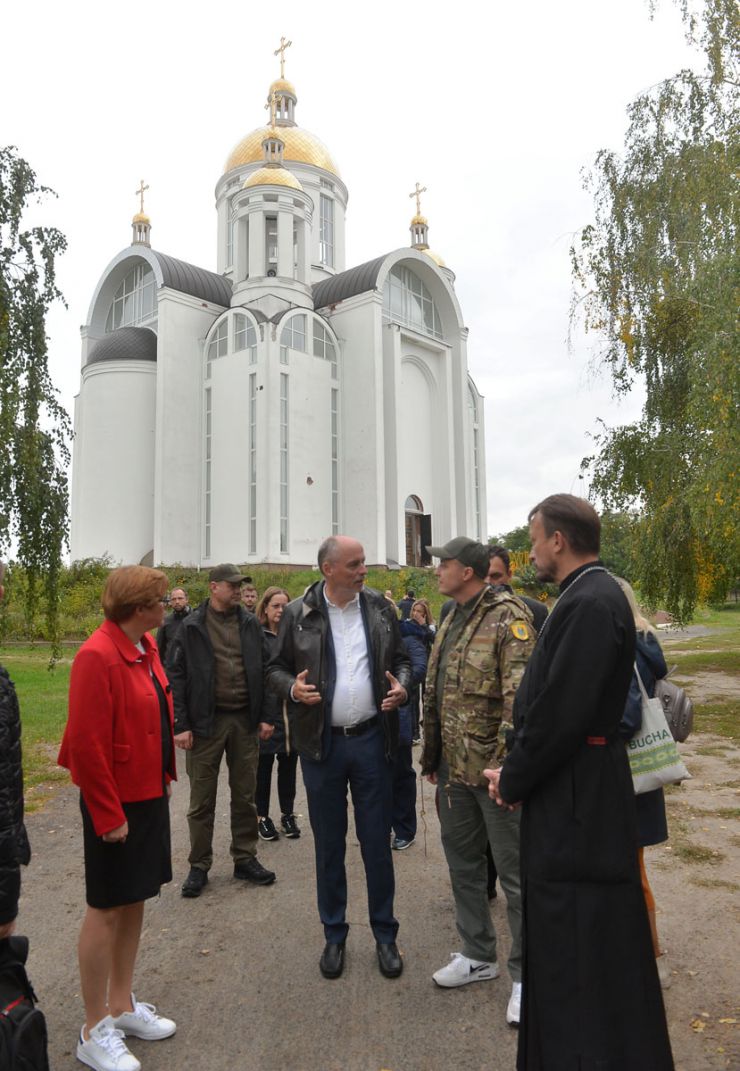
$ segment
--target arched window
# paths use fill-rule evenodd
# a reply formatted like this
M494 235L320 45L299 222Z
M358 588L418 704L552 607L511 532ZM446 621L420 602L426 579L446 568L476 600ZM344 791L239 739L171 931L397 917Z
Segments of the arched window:
M306 314L296 314L290 318L282 329L280 341L280 363L285 365L289 364L288 349L293 349L306 352Z
M234 352L239 352L245 350L249 350L249 364L255 364L257 359L257 333L253 323L246 315L240 314L234 315Z
M327 360L331 363L332 378L337 379L337 368L336 349L328 331L322 323L318 319L314 318L313 323L313 352L314 356Z
M156 285L153 270L146 264L138 264L129 271L118 288L109 309L105 329L107 334L121 327L132 326L153 318L156 314Z
M420 332L439 339L443 338L441 319L429 291L419 277L408 268L402 265L395 265L391 270L385 284L383 299L383 317L386 322L396 322Z

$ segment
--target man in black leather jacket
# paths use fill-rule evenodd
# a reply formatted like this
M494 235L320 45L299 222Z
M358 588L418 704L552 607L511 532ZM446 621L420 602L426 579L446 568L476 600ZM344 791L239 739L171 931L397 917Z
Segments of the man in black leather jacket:
M20 718L18 702L14 686L4 668L0 665L0 938L8 937L14 931L20 893L20 865L29 863L30 850L23 819L24 808ZM5 569L4 563L0 562L0 601L4 593L2 582Z
M342 973L347 926L345 919L347 893L345 858L347 823L347 785L351 787L356 828L365 868L371 929L374 933L380 970L387 977L398 977L403 967L395 942L398 924L393 915L394 877L390 845L392 790L392 761L398 745L398 707L407 700L411 664L402 643L394 607L378 592L363 587L367 571L362 544L345 536L333 536L323 542L317 559L324 578L285 608L266 676L267 687L287 701L292 742L300 755L315 843L318 903L327 942L319 964L323 977L336 978Z
M158 630L156 638L162 664L165 668L174 650L174 643L184 620L191 612L186 593L183 588L174 588L170 594L169 603L172 610Z

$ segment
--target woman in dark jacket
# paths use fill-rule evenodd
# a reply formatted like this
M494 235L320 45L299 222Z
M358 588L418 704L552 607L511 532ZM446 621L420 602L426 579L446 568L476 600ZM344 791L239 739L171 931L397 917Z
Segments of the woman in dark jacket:
M276 758L278 766L277 786L281 815L282 833L289 839L297 839L301 834L293 811L296 789L297 752L291 751L286 721L283 715L283 705L272 693L266 692L263 707L262 721L272 726L273 731L269 736L261 734L255 799L258 813L258 832L261 839L267 841L277 840L280 834L269 815L272 773L273 764ZM263 627L266 646L271 655L284 607L289 603L289 595L284 589L272 586L267 588L255 611L258 619Z
M408 620L401 620L399 624L402 638L413 638L424 645L427 661L434 640L435 630L434 621L429 603L423 598L413 603ZM424 679L422 676L421 682L414 687L409 706L412 724L412 743L420 743L421 710L423 699Z
M663 789L659 788L635 796L637 820L638 853L641 876L659 975L663 988L669 988L670 978L660 946L657 931L655 902L646 872L643 848L665 842L668 838L666 813ZM655 682L667 675L667 666L653 627L640 611L632 588L624 579L617 578L634 616L636 628L636 666L648 697L652 698L655 693ZM619 732L625 740L630 740L642 727L642 695L634 672Z

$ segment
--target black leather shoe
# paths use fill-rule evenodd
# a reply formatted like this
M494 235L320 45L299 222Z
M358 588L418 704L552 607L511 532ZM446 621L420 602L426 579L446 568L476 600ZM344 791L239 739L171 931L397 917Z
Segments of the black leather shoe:
M181 895L186 898L195 898L200 896L205 886L208 882L208 876L207 872L201 869L193 867L190 871L181 888Z
M344 968L345 942L337 943L327 942L323 951L319 964L320 970L323 976L328 979L334 979L340 977Z
M403 968L403 963L395 942L387 943L377 942L376 947L380 971L386 977L391 978L395 978L401 975Z
M276 879L276 874L262 866L256 857L251 857L234 865L234 877L241 880L249 881L256 884L263 885L268 885L273 883Z

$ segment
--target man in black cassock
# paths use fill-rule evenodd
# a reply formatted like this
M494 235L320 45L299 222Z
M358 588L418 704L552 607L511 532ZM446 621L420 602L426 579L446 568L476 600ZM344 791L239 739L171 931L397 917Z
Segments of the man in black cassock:
M491 793L504 807L522 803L521 851L524 934L523 997L517 1071L672 1071L673 1062L637 860L634 794L624 743L617 734L636 657L633 616L619 587L599 561L600 518L587 501L561 493L543 500L530 513L531 558L539 580L559 582L561 594L538 638L514 702L514 741L500 769L488 772Z

